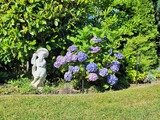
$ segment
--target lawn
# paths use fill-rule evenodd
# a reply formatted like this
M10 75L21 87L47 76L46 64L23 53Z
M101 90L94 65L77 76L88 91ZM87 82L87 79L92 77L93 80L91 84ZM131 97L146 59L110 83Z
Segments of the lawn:
M0 120L159 120L160 116L160 84L157 85L152 85L144 87L131 88L129 89L118 91L111 91L104 93L90 94L86 94L56 95L0 95Z

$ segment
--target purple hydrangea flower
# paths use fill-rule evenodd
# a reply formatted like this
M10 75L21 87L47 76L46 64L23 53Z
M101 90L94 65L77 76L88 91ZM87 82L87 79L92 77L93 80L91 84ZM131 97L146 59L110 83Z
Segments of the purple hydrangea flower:
M97 64L93 62L94 63L90 63L86 66L86 70L89 72L96 72L98 68Z
M73 61L71 62L76 62L78 57L77 55L73 54L71 60Z
M53 65L55 66L53 67L60 68L61 65L60 62L56 61L56 63L55 61Z
M121 64L117 61L112 61L112 65L111 63L110 68L113 72L115 72L119 71L120 65Z
M66 64L66 59L62 56L58 56L57 55L56 62L60 63L60 65L62 65Z
M97 43L99 42L102 42L102 39L100 38L94 37L90 40Z
M72 56L72 53L71 52L67 52L66 55L67 56Z
M72 53L71 52L67 52L65 58L66 58L66 62L71 62L72 60Z
M63 57L64 56L57 56L56 61L60 61Z
M66 55L65 57L64 55L60 61L61 65L63 65L67 63L66 59Z
M70 72L66 72L64 75L64 79L67 81L71 81L72 77L72 73Z
M94 36L91 40L91 41L96 42L97 38L97 37Z
M75 66L73 69L73 73L78 73L80 69L78 66Z
M118 82L118 78L114 75L108 75L107 80L107 82L111 85L113 85L117 83Z
M89 73L88 79L91 81L96 81L98 78L97 74L95 73Z
M78 61L81 62L85 61L87 59L87 55L83 52L82 51L78 52Z
M104 77L108 75L108 71L107 68L102 68L101 70L100 68L99 75L103 77Z
M70 52L73 52L77 50L77 47L74 45L73 45L68 48Z
M116 59L122 59L123 57L124 56L120 53L116 52L115 54L114 52L114 56L118 58Z
M54 67L58 68L62 65L66 63L66 58L62 56L58 56L56 59L56 61L54 63Z
M92 52L90 53L96 53L100 51L102 49L100 47L96 46L97 47L92 47L88 49Z

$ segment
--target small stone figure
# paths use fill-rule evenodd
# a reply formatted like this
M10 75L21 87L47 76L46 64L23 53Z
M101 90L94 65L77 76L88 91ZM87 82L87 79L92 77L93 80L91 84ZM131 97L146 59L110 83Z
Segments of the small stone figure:
M42 87L47 75L46 72L46 62L45 58L47 58L49 54L48 50L45 48L41 48L37 50L33 55L31 60L31 64L33 64L32 68L32 72L34 79L31 83L32 86L36 88Z

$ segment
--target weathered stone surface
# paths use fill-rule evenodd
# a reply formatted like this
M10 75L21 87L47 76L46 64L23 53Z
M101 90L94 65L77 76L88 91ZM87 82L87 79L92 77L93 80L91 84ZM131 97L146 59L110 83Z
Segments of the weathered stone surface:
M41 87L43 86L44 82L46 79L47 74L46 73L46 62L45 58L47 58L49 54L48 50L45 48L41 48L37 50L33 55L31 61L32 66L33 64L32 68L32 72L34 79L31 83L32 86L36 88Z

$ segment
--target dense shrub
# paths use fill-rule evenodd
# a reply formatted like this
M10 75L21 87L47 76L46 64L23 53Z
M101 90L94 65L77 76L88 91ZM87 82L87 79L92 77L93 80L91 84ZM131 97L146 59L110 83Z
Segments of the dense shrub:
M132 81L136 80L136 79L137 74L135 74L136 68L137 63L138 65L138 76L137 80L143 79L144 72L147 71L156 64L157 64L157 59L155 39L158 33L157 30L157 26L153 24L155 24L154 11L153 7L152 2L148 0L146 1L142 0L138 1L134 1L128 0L116 2L116 0L115 0L113 6L116 10L113 17L115 17L115 22L111 25L109 27L116 36L119 36L116 38L115 36L115 41L119 41L120 46L117 48L122 50L125 57L124 66L126 68L123 68L127 79ZM140 59L138 64L137 61L137 54L139 54ZM108 23L108 19L104 25L103 24L104 28ZM129 74L133 74L131 78ZM131 73L134 71L134 74Z
M153 0L153 3L155 11L156 24L158 25L158 31L159 33L156 39L157 48L157 52L159 59L159 65L160 63L160 0Z
M82 80L86 80L94 84L98 83L97 84L98 86L102 85L101 87L107 86L107 83L111 86L115 85L118 81L118 79L115 74L119 71L120 67L120 62L123 57L123 55L117 51L112 51L111 45L109 44L107 45L108 42L106 37L102 38L97 37L95 36L91 39L83 39L82 40L83 36L78 36L78 34L75 38L73 37L70 38L74 45L73 45L68 48L68 52L63 56L61 55L57 57L55 62L54 63L54 67L59 68L62 72L66 72L64 74L64 80L68 81L75 80L75 82L80 83ZM86 26L83 30L77 32L82 35L87 35L89 30Z
M94 36L96 36L104 39L108 42L102 46L107 50L104 54L108 53L109 48L112 48L113 52L119 51L123 53L125 58L122 61L122 66L117 74L121 78L118 83L126 83L121 81L125 79L132 81L142 79L146 71L153 67L157 64L157 59L158 59L156 51L157 48L156 39L158 33L157 30L157 26L155 25L154 10L153 5L151 0L122 0L124 1L116 0L99 0L97 3L97 0L80 0L76 1L70 0L63 1L55 0L27 0L7 1L3 0L0 4L0 48L0 65L1 63L0 69L3 70L9 71L16 74L21 72L25 72L27 67L26 62L30 60L31 56L36 49L40 47L46 47L50 51L50 55L47 61L48 76L52 78L62 77L59 71L58 71L52 67L53 62L55 62L55 56L58 56L60 54L64 55L70 45L74 44L79 48L86 49L88 44L87 40ZM140 56L140 62L138 65L138 72L136 72L136 57L138 53ZM91 48L93 52L95 48ZM109 58L107 56L104 60ZM97 55L97 57L101 57Z
M6 70L13 72L17 74L22 71L26 72L25 71L27 68L26 62L31 60L30 59L33 53L37 48L42 47L46 47L50 52L50 59L51 61L53 55L57 55L71 43L67 40L66 36L71 34L75 34L77 29L83 27L84 25L92 23L94 20L87 18L89 13L88 11L92 12L93 11L89 4L90 1L86 1L82 0L78 1L66 0L68 1L50 0L14 0L8 1L2 0L0 3L0 42L0 64L3 64ZM52 68L50 63L48 60L49 66L48 68ZM47 70L50 71L51 69Z
M137 80L139 81L144 79L147 75L147 71L151 68L155 66L157 64L158 56L157 58L155 39L157 35L158 34L156 25L154 25L155 23L154 15L153 6L151 1L133 1L129 0L121 1L115 0L106 10L101 13L104 15L103 21L102 19L101 24L99 27L89 27L91 26L86 27L81 31L79 31L79 34L75 37L70 37L70 39L75 45L79 45L80 48L84 48L88 44L86 40L87 39L92 36L99 36L103 38L104 36L108 43L104 44L105 48L110 47L113 51L120 50L124 54L125 58L123 61L123 66L120 70L120 72L121 80L127 79L129 82L133 82ZM120 81L121 83L125 83L125 82ZM105 54L107 51L103 53ZM128 83L126 82L126 86ZM97 57L99 57L98 54Z

